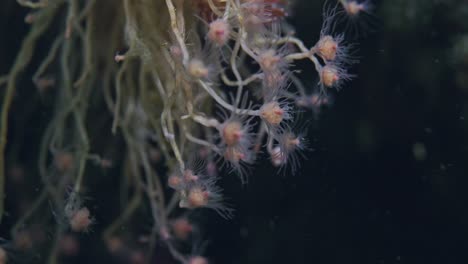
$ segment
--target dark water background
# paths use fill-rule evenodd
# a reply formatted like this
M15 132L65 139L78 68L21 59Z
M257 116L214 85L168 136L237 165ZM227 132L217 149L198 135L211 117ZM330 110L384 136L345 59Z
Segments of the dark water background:
M226 222L210 212L203 218L207 238L206 251L214 263L274 263L373 264L396 263L421 264L438 263L443 264L468 263L468 41L461 45L461 38L468 36L468 2L451 0L375 0L375 15L379 21L368 36L358 39L360 63L350 70L358 76L334 97L334 103L330 108L324 109L309 131L310 150L297 175L277 175L267 161L260 163L244 188L234 176L223 180L223 186L236 210L236 218ZM0 73L6 73L28 28L23 22L25 11L13 5L0 11ZM82 253L76 263L113 263L99 239L99 232L110 220L106 214L106 203L112 202L113 188L108 188L94 199L98 222L94 232L82 237ZM298 0L291 23L297 28L298 35L311 47L317 39L321 24L321 1ZM23 137L31 140L31 153L36 151L33 143L40 128L40 119L49 109L42 105L43 112L30 112L28 105L41 103L36 96L27 94L29 88L24 88L20 104L13 105L21 118L26 118L31 127L25 128ZM27 163L35 158L33 154L24 154L23 159ZM305 78L310 85L314 85L316 76ZM313 72L311 65L301 64L305 71ZM8 220L0 230L6 235ZM0 7L8 6L9 0L2 0ZM313 120L313 115L304 116Z

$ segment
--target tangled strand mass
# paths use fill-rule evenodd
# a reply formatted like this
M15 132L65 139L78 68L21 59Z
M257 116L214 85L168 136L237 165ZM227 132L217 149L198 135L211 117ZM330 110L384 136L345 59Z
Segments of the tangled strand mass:
M273 165L284 174L297 172L303 151L307 149L304 127L297 118L298 108L307 108L316 111L329 102L328 91L341 89L352 76L346 69L355 61L350 54L352 45L347 44L343 34L335 32L336 25L346 16L351 19L368 10L367 2L340 0L325 9L320 37L314 46L308 47L294 35L293 27L286 22L290 6L287 0L120 0L17 0L18 4L31 9L25 20L31 27L8 74L0 77L0 85L6 87L2 105L0 140L0 216L4 213L3 201L7 161L15 160L14 151L6 152L9 113L20 78L30 64L38 41L46 42L54 35L44 58L32 77L38 93L52 103L54 111L43 133L37 156L38 175L43 187L12 228L11 235L14 246L26 249L32 246L34 224L54 223L53 240L37 243L48 258L48 263L56 263L64 242L74 237L69 234L88 231L94 225L93 210L86 206L85 193L86 186L96 186L100 176L88 177L99 169L119 168L121 213L102 235L111 253L128 252L136 238L120 227L146 206L152 219L151 228L147 236L147 252L140 256L149 261L157 241L163 243L172 256L182 263L206 263L206 259L196 254L184 251L180 241L187 241L195 229L187 213L199 208L213 209L224 218L233 217L233 209L224 203L222 191L217 182L221 173L238 175L241 183L247 183L250 170L256 162L260 153L267 153ZM315 90L309 91L301 84L299 72L292 69L294 62L300 60L311 61L319 80ZM1 246L5 261L9 254L6 246ZM124 150L117 151L114 146L124 143ZM119 152L111 159L104 157ZM52 208L52 214L42 213Z

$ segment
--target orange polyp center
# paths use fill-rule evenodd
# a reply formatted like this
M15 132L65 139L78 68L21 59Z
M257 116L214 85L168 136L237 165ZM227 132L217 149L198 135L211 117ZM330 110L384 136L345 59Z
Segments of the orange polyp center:
M70 221L70 225L73 231L83 231L87 229L91 223L90 214L89 210L85 207L77 211L76 212L73 216Z
M210 23L208 35L208 38L215 43L220 46L226 44L227 40L228 42L229 34L230 30L229 25L227 22L221 19L219 19Z
M200 78L204 78L208 77L209 71L208 69L202 61L197 59L194 59L190 61L188 67L188 71L193 77Z
M188 197L188 202L190 206L194 208L206 206L208 202L208 193L200 188L196 187L195 187L190 190L187 199Z
M183 240L186 240L191 232L193 231L193 228L189 221L186 219L177 219L173 224L173 230L176 237Z
M238 144L243 134L242 131L242 124L238 122L229 122L224 126L223 131L223 138L226 144L226 145L231 146Z
M173 188L178 188L182 185L182 181L181 178L175 175L173 175L169 177L168 181L168 185Z
M282 122L284 115L284 111L277 102L272 102L265 104L261 109L261 117L265 120L270 124L274 125L278 125Z
M334 60L336 58L337 48L338 50L338 45L332 36L327 35L322 38L319 42L317 46L318 51L320 56L324 59L330 61Z
M339 80L338 71L334 68L329 66L325 66L322 70L321 77L322 82L325 86L330 87L331 87Z
M348 14L352 15L356 15L361 11L364 9L363 5L356 2L356 1L352 1L348 3L345 8Z
M280 60L279 56L275 54L277 53L274 51L276 50L270 49L259 55L261 56L259 58L259 63L261 67L264 71L271 72L275 71L277 68L278 63Z

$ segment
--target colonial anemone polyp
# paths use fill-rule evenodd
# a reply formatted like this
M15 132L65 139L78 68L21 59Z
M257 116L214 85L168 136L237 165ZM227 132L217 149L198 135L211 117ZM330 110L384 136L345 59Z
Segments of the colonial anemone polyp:
M85 207L82 208L76 211L70 220L70 226L73 231L78 232L86 231L88 229L92 222L92 220L90 216L90 211Z
M351 16L355 16L359 14L361 12L366 10L366 5L363 3L359 3L356 1L350 1L343 5L347 13Z
M323 67L320 73L321 82L327 87L332 87L338 82L340 78L338 69L332 66L327 65Z
M230 31L231 31L230 26L228 22L222 19L218 19L213 21L209 24L209 30L207 35L208 39L214 43L219 46L222 46L226 44L229 39Z
M178 190L182 188L184 183L182 178L175 174L174 174L170 176L169 175L168 182L169 187L174 188L172 189Z
M176 238L183 240L187 240L192 232L193 232L193 226L189 221L187 218L182 217L177 219L172 222L172 230Z
M205 190L199 187L194 187L189 190L187 198L187 201L190 208L195 208L204 207L208 204L209 198L209 193Z
M332 36L328 35L322 37L316 45L315 48L317 49L318 55L322 57L324 60L331 61L335 60L337 53L338 48L338 44Z
M260 112L261 117L269 124L274 125L276 126L280 124L284 118L285 112L278 102L274 101L267 103L261 107Z
M193 59L189 62L188 67L188 71L190 75L196 78L207 78L209 75L209 69L204 62L198 59Z
M222 133L223 139L226 145L229 146L233 146L237 144L238 144L242 137L243 136L242 125L240 122L236 121L230 121L225 124L222 129Z
M274 49L269 49L259 54L258 58L258 62L262 69L264 71L268 73L273 72L279 70L279 62L281 61L281 57L278 55Z

